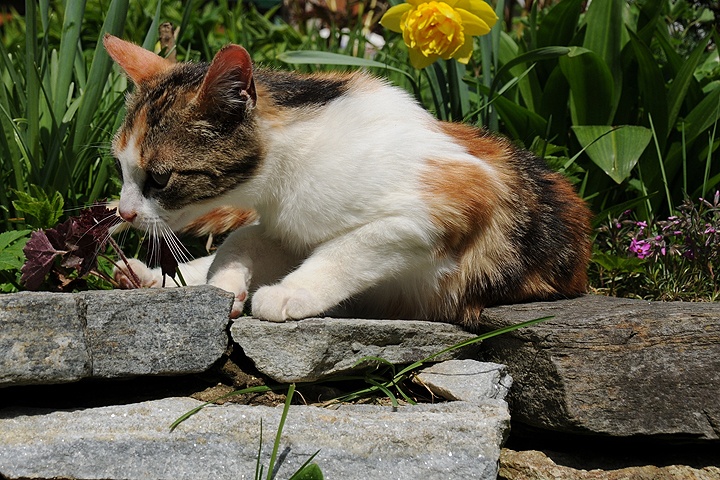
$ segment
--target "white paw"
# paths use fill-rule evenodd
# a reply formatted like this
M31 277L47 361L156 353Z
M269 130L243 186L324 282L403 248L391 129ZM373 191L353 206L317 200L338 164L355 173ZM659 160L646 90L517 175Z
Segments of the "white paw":
M242 278L242 276L230 270L225 270L213 276L208 282L208 284L219 288L234 294L235 296L232 308L230 314L230 318L237 318L242 315L244 308L244 304L248 296L248 291L244 281L238 281L238 278Z
M323 310L315 297L310 291L303 289L295 289L279 285L266 286L262 287L255 292L252 297L252 313L254 317L275 322L283 322L290 319L300 319L315 316L323 312Z
M248 296L247 291L243 291L236 295L233 304L230 314L231 319L239 318L243 314L244 308L244 303Z
M113 274L114 279L119 284L120 288L127 289L139 288L162 287L162 276L159 271L155 271L149 268L142 262L134 258L130 258L127 265L122 261L118 261L118 266L114 269ZM132 273L128 270L132 270Z

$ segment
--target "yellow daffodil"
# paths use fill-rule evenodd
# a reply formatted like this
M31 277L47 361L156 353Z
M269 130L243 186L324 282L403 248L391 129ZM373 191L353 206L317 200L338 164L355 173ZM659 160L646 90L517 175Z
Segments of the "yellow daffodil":
M447 0L443 1L427 0L405 0L407 2L390 8L381 19L381 24L392 31L401 32L409 49L410 59L413 66L419 69L427 67L439 58L447 59L454 58L461 63L467 64L473 52L473 36L484 35L488 33L497 20L496 12L483 0Z

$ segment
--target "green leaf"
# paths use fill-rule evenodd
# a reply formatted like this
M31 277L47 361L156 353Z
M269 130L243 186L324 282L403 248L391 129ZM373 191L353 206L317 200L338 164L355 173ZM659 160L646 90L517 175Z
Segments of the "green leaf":
M15 192L19 199L12 202L13 206L17 209L25 213L30 219L26 218L26 224L36 228L44 229L54 227L58 222L63 213L64 201L62 195L58 192L54 192L50 198L41 188L31 185L31 194L19 191Z
M623 18L623 11L626 7L626 0L593 0L588 7L585 17L587 25L583 47L594 52L602 59L608 68L613 82L615 95L612 99L611 109L612 115L617 106L622 82L621 52L623 44L623 37L626 33Z
M651 130L638 126L624 126L616 128L609 126L573 126L572 130L592 161L617 183L619 184L629 177L632 170L649 143L652 136Z
M690 143L701 134L707 130L720 119L720 85L712 91L698 104L692 110L685 118L685 129L686 141Z
M315 463L311 463L301 468L301 469L291 476L289 480L323 480L324 478L323 474L319 466Z
M594 251L591 260L592 262L611 272L617 272L619 271L631 273L639 273L645 271L643 266L645 263L643 260L636 257L621 257L603 252L599 251Z
M85 0L74 0L66 3L63 26L60 44L60 48L58 62L64 67L57 70L58 74L53 85L52 94L54 98L53 113L57 119L63 118L65 113L67 98L67 93L71 83L73 71L72 66L75 62L75 56L78 49L78 42L80 38L81 26L86 4Z
M665 81L661 70L651 51L639 38L636 34L630 32L632 50L638 63L639 69L638 71L640 92L642 97L642 104L646 112L651 115L654 123L657 136L660 145L664 148L669 130L668 129L668 111L667 92L665 86Z
M24 262L24 258L23 249L29 238L30 230L19 230L17 231L9 231L0 233L0 270L15 270L19 271Z
M604 125L610 122L613 114L614 80L610 70L604 61L595 53L582 47L572 47L570 52L565 56L559 58L559 65L570 86L571 106L571 114L574 125Z
M668 95L668 129L670 130L674 128L680 111L690 88L696 81L693 75L711 37L708 36L705 40L701 42L689 56L685 60L671 83Z
M584 0L565 0L556 4L548 10L538 29L537 42L539 47L569 45L576 32L578 21Z
M278 55L277 59L286 63L295 64L306 64L339 65L365 67L386 69L403 74L414 84L415 80L411 74L398 68L373 60L328 52L308 50L298 50L300 51L283 52Z
M559 58L570 53L571 49L567 47L544 47L521 54L506 62L498 71L494 78L490 88L490 97L496 90L501 80L506 76L511 73L517 76L522 73L525 69L524 65L546 60Z

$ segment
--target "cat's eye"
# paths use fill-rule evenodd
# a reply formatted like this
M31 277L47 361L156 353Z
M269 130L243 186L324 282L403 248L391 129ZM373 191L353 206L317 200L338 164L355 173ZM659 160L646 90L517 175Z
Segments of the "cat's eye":
M161 173L155 172L148 172L148 178L149 186L158 189L162 189L166 187L170 179L172 172L169 171Z

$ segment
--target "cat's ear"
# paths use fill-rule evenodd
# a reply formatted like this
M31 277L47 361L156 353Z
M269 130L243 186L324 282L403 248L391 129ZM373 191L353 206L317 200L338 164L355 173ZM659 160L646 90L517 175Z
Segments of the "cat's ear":
M119 38L109 34L105 34L103 41L105 48L111 57L126 73L136 85L142 83L150 78L166 71L174 65L172 62L130 42L125 41Z
M257 96L254 84L252 62L249 54L242 46L230 44L224 47L216 54L210 66L198 93L198 104L209 110L233 111L238 107L245 109L251 109L256 104Z

